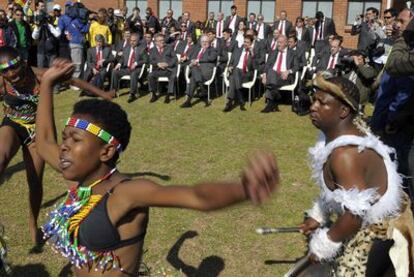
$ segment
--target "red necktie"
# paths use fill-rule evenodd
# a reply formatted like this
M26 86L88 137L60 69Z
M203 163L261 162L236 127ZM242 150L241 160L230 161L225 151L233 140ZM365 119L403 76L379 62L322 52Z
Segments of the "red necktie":
M282 30L283 22L282 20L279 24L279 33L282 34Z
M273 50L271 51L274 51L276 46L276 40L274 39L272 43L271 49Z
M197 60L200 60L202 57L204 53L204 49L205 48L201 49L197 57Z
M6 42L5 44L4 33L4 32L3 28L0 28L0 46L5 46Z
M96 57L96 69L99 69L100 67L99 61L100 62L102 58L102 53L101 49L97 48Z
M282 65L283 55L283 51L282 51L278 53L278 59L276 67L276 71L279 75L281 72Z
M336 54L335 54L331 56L331 60L329 65L328 68L329 69L334 69L335 67L335 58Z
M159 54L162 55L163 51L163 49L161 48L157 49L159 50Z
M221 37L222 36L221 33L221 20L218 25L218 36Z
M133 48L131 48L131 54L130 59L128 64L128 68L131 69L133 64L135 63L135 49Z
M247 72L247 65L248 61L249 51L248 49L245 49L245 53L243 61L242 72L245 73Z

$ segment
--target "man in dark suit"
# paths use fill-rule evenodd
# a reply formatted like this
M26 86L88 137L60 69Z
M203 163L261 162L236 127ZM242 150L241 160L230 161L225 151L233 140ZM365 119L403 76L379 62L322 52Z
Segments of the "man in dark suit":
M190 58L191 61L189 65L190 67L190 82L187 86L186 93L186 101L180 107L185 108L191 107L191 100L197 87L201 90L200 97L207 100L207 95L203 83L210 79L211 79L214 67L216 66L217 60L217 52L215 48L210 47L210 41L207 35L203 35L200 39L200 44L202 45L197 45ZM209 104L206 100L206 106Z
M285 35L280 35L278 39L278 44L277 49L269 58L266 64L266 73L262 73L262 81L265 85L265 95L267 103L265 107L261 112L264 113L268 113L274 111L279 111L278 106L278 101L281 97L279 90L282 86L288 85L294 82L295 75L298 70L298 66L297 59L293 50L289 49L287 46L287 39Z
M314 44L315 50L315 54L320 53L323 49L325 47L329 44L328 39L330 35L336 35L336 30L334 22L331 18L326 18L323 13L324 12L318 11L315 16L317 21L316 20L314 32L316 32L315 35L315 40Z
M237 47L237 43L232 35L232 30L228 28L226 29L224 29L223 34L224 50L228 53L232 53Z
M254 39L252 35L246 35L244 39L244 43L242 48L237 48L233 54L230 61L229 66L229 83L229 91L227 95L227 101L223 112L230 112L236 105L236 100L240 106L240 108L243 112L245 109L245 102L243 98L242 91L242 85L244 82L248 82L252 80L254 72L256 68L255 56L253 55L251 47L253 43Z
M256 29L257 22L256 19L256 14L254 13L250 13L249 15L249 19L247 23L247 28L250 29Z
M265 62L266 45L264 41L262 41L258 40L257 35L257 31L255 30L247 30L245 35L249 35L253 37L253 41L250 50L252 54L255 58L255 62L256 70L257 68L260 75L264 72Z
M147 30L151 30L152 29L154 30L154 34L160 32L161 30L161 26L158 18L154 15L152 10L151 7L147 7L146 12L146 22Z
M287 12L285 11L281 11L279 20L276 20L273 25L273 30L276 29L278 29L280 34L287 36L290 32L292 28L292 21L291 23L288 19L287 21Z
M107 68L108 64L112 62L113 58L110 47L105 46L105 37L99 34L95 38L96 46L87 50L87 68L84 74L84 79L89 82L89 81L96 86L102 89L107 72Z
M137 7L135 7L132 12L132 15L127 18L125 23L128 28L127 29L131 30L132 33L137 33L141 35L143 34L144 30L144 25L140 17L140 9Z
M187 36L187 39L179 42L175 52L180 55L180 58L179 63L181 63L181 70L184 72L186 66L191 62L190 58L197 47L196 46L197 42L194 34L190 36Z
M186 31L190 33L190 34L195 33L195 25L191 20L191 16L189 12L184 12L181 19L181 23L180 24L184 23L186 26ZM181 30L183 33L182 29ZM180 26L182 26L181 24Z
M149 73L148 77L149 91L152 95L150 102L155 102L158 97L156 93L157 91L157 87L158 77L167 77L169 78L167 94L165 98L165 103L170 103L170 95L174 94L174 86L176 81L177 67L178 62L177 57L173 49L170 45L165 45L165 36L161 34L158 34L154 36L155 46L150 50L149 62L152 67L152 72Z
M225 28L224 15L224 13L220 12L217 15L217 23L215 28L216 30L216 34L217 38L222 38L223 36L223 32Z
M341 39L335 36L330 44L331 44L330 50L328 51L323 51L315 55L314 59L312 63L312 67L314 67L316 73L322 71L329 71L336 75L336 69L338 65L341 61L345 53L346 52L342 49L341 44L342 44Z
M233 34L238 30L239 22L243 20L238 14L237 16L237 8L234 4L231 8L231 16L228 16L226 19L225 24L225 28L229 28L232 30Z
M119 86L119 82L122 77L126 75L130 75L130 88L129 97L127 102L130 103L137 99L139 95L138 88L139 75L141 70L142 66L148 62L148 55L143 46L138 47L139 41L140 41L139 34L133 32L130 39L130 45L124 49L121 61L116 65L113 71L112 78L112 89L118 90Z
M266 44L266 53L269 55L276 51L277 47L277 42L278 38L280 35L280 33L278 29L274 29L273 32L273 36L268 38Z
M153 41L153 34L150 32L148 32L144 34L144 38L140 41L139 45L144 47L148 55L149 55L150 51L155 45Z
M217 21L215 20L215 16L214 12L210 12L208 18L204 24L204 30L212 29L216 29L215 28L217 24Z
M228 62L228 53L225 49L224 42L224 40L216 37L216 34L215 29L209 29L205 31L205 32L209 38L210 42L210 47L216 50L218 56L217 60L217 64L216 81L217 81L216 85L217 89L222 87L222 75Z
M301 69L307 65L306 54L306 49L307 51L306 44L306 43L302 41L299 41L296 36L292 35L288 37L288 45L289 49L293 50L296 56L298 61L298 65L300 69Z
M264 22L264 16L261 14L259 14L257 18L258 18L258 22L257 22L255 30L256 30L258 34L257 36L258 40L266 40L270 34L271 32L271 28L268 24Z
M372 56L372 51L376 48L376 44L379 39L386 37L384 32L379 33L377 29L381 28L377 22L379 11L375 8L371 7L366 10L366 14L365 18L359 18L357 22L354 23L351 30L351 35L358 35L359 33L357 48L358 46L358 50L363 51L367 53L369 58L373 57Z
M172 26L173 26L176 28L178 28L179 24L178 23L173 17L173 11L172 9L168 9L166 13L166 16L162 19L161 24L161 29L163 29L167 32L169 31Z

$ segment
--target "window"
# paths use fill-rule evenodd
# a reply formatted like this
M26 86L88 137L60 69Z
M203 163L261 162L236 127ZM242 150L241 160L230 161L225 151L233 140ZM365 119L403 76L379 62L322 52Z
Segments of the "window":
M317 11L322 11L325 16L331 18L332 18L333 1L303 1L302 8L302 16L305 17L305 16L314 18Z
M373 7L381 11L381 2L377 1L349 1L348 4L347 25L352 25L355 21L358 15L365 14L366 9L370 7Z
M214 12L216 16L218 12L223 12L225 16L227 16L231 14L231 6L235 5L234 4L232 0L209 0L208 3L208 13L210 12Z
M164 18L168 9L172 9L174 14L174 18L177 18L181 16L182 14L182 1L180 0L159 0L159 17L160 19Z
M125 0L125 4L128 9L128 16L132 14L132 12L133 8L138 7L140 10L140 14L141 18L144 17L145 17L145 11L147 7L147 0Z
M256 15L261 14L264 16L264 21L267 22L274 22L275 6L276 1L272 0L248 0L247 15L247 16L251 13L255 13Z

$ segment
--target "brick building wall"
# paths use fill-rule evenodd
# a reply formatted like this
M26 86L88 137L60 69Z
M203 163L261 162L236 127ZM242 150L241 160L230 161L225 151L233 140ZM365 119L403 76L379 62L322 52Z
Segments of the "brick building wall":
M344 46L352 48L356 46L357 36L351 36L350 33L351 26L347 26L346 24L348 8L348 0L333 0L333 18L335 22L337 32L344 37ZM191 16L193 20L198 20L203 21L206 19L208 6L208 0L182 0L182 11L191 11ZM296 18L302 14L302 0L277 0L274 13L276 17L283 9L287 12L289 20L294 22ZM97 10L100 8L122 8L125 4L125 0L81 0L90 10ZM234 4L238 7L238 13L242 16L247 16L247 0L234 0ZM148 6L152 8L155 14L158 14L158 0L147 0ZM381 15L386 8L387 0L382 0L381 11ZM66 0L55 0L54 3L58 3L63 7ZM7 0L0 0L0 7L6 7ZM142 10L140 14L144 14Z

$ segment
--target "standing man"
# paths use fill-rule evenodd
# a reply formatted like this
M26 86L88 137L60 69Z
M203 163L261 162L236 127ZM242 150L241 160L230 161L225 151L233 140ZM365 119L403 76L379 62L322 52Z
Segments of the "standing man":
M167 94L165 98L165 103L170 103L170 95L173 95L175 87L177 71L178 60L173 48L165 43L165 36L161 34L156 34L154 38L155 43L155 47L150 50L149 62L152 67L152 72L149 73L148 77L149 91L152 96L150 100L150 104L156 101L158 97L157 93L157 89L158 77L167 77L169 78Z
M217 15L217 23L215 28L216 30L216 34L217 38L223 38L223 32L225 28L224 17L224 13L220 12Z
M274 22L273 29L278 29L280 34L286 36L288 36L292 28L292 24L291 21L287 20L287 12L285 11L281 11L279 20L277 20Z
M237 13L237 6L233 5L232 7L231 5L231 16L228 16L225 23L225 28L229 28L231 29L233 34L238 30L239 22L243 20L242 19Z
M264 16L261 14L259 14L257 18L258 18L258 22L257 22L255 30L257 31L257 37L259 41L265 41L268 37L271 31L271 27L267 24L264 21Z
M195 25L191 20L191 16L190 12L184 12L181 19L181 27L183 23L186 25L186 31L190 33L190 34L194 33L195 35Z
M130 88L129 97L127 101L129 104L139 98L138 86L139 76L142 66L148 62L148 56L144 46L138 46L140 39L139 34L133 32L130 39L130 45L124 49L121 61L114 67L112 79L112 89L119 90L119 82L122 77L126 75L130 75Z
M210 41L208 35L202 35L200 39L200 46L197 45L195 49L190 57L190 82L187 86L186 93L186 101L180 106L183 108L187 108L191 107L191 99L193 98L196 88L200 88L200 98L204 99L206 103L206 107L209 104L207 98L207 93L204 87L204 83L212 77L213 70L216 65L217 61L217 52L214 48L210 47Z
M24 13L22 8L15 8L13 12L13 20L9 23L12 30L16 39L16 45L14 46L18 51L20 56L24 61L28 61L29 51L32 44L31 33L31 29L29 24L23 19Z
M287 85L292 84L294 81L296 71L299 69L297 59L293 50L288 48L287 37L283 35L280 35L277 42L277 49L268 59L265 69L265 73L262 74L262 80L265 85L265 96L267 103L265 107L261 112L264 113L268 113L274 111L279 111L278 106L278 101L282 98L278 88Z
M215 16L214 12L210 12L208 18L205 23L204 26L204 30L213 29L216 27L217 21L215 20Z
M140 16L140 10L138 7L134 7L136 8L133 8L132 15L127 18L126 21L126 25L131 32L133 33L137 33L141 35L144 33L144 28L143 23Z
M314 34L313 38L314 40L313 44L315 48L315 54L317 54L324 50L325 46L329 46L328 38L332 35L336 35L336 30L335 25L333 20L324 16L323 12L319 11L318 11L315 16L316 17L316 21L314 29Z
M178 23L173 17L173 11L172 9L168 9L166 13L166 15L163 19L161 23L161 29L166 31L167 33L170 29L170 28L174 26L176 28L178 28Z
M256 29L257 23L256 18L256 14L254 13L250 13L249 16L249 20L247 24L247 28L250 29Z
M95 47L95 36L99 34L103 36L107 45L110 46L112 45L112 33L109 26L107 22L107 15L105 9L99 9L98 14L97 21L93 21L90 26L89 33L90 47Z

